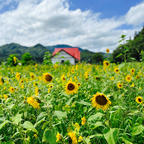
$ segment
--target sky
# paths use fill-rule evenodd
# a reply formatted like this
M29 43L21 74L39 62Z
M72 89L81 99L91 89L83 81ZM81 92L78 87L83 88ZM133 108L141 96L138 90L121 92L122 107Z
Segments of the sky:
M0 0L0 46L12 42L27 46L32 46L38 43L40 43L46 46L50 45L63 44L67 44L75 47L79 47L90 50L96 52L105 52L106 49L109 48L111 52L118 46L121 35L124 34L128 37L126 39L133 38L135 32L140 31L144 25L144 0Z

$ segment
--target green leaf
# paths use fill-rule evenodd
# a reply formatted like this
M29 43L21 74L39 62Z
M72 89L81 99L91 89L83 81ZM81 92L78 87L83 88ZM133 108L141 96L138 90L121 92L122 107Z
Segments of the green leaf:
M4 122L0 124L0 130L8 123L10 122L7 120L4 121Z
M46 112L42 112L38 115L37 120L38 121L39 121L44 118L44 117L48 115Z
M22 118L22 114L17 114L16 116L12 117L12 119L13 123L18 125L18 122L19 124L22 120L21 116Z
M105 138L108 143L109 144L115 144L114 135L114 133L115 129L113 129L115 128L111 129L105 134L104 135Z
M144 126L143 125L139 125L134 127L133 126L132 133L133 136L138 135L142 133L144 129Z
M58 117L58 119L62 119L67 117L67 113L65 112L60 111L56 111L53 113L55 114L53 115Z
M44 118L35 123L34 127L36 127L40 124L45 121L45 116Z
M103 134L97 133L97 134L89 136L90 139L96 137L103 137Z
M88 106L91 106L91 104L82 100L79 102L77 102L77 103Z
M95 128L102 126L104 127L103 123L99 121L95 123L93 129L97 129Z
M119 57L124 54L121 53L120 54L115 57L117 58Z
M9 108L7 109L12 109L15 105L16 104L11 104L7 106Z
M22 127L28 130L33 131L33 132L38 133L34 126L31 122L27 121L26 120L22 126L24 126Z
M88 122L90 122L94 120L101 120L101 118L102 118L104 114L100 112L96 113L96 114L91 116L88 118Z
M71 97L67 102L66 105L70 105L72 101L76 96Z
M126 139L122 137L122 141L126 144L134 144L132 143Z
M50 144L56 144L56 130L55 129L49 130L50 129L45 129L44 133L43 134L42 142L46 142Z

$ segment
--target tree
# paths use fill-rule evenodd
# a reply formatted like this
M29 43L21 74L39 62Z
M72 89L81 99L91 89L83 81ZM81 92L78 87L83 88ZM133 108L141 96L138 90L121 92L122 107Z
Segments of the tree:
M22 56L21 61L23 65L27 65L31 63L32 61L32 57L30 53L28 51L26 54L25 52Z
M52 54L48 51L46 52L45 52L43 60L43 64L51 65L52 64L51 60Z
M10 57L7 58L7 64L11 66L16 66L17 65L19 61L17 57L16 58L16 54L12 54L8 56Z
M104 59L104 57L102 53L95 53L92 57L92 63L97 64L102 64L102 63Z

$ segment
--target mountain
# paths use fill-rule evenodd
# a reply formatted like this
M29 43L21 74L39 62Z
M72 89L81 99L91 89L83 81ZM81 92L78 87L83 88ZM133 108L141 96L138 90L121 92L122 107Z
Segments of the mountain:
M5 61L10 54L16 54L19 59L21 58L22 54L27 53L25 52L29 52L32 56L33 60L37 62L37 63L41 63L43 61L43 57L45 52L50 51L51 53L53 52L55 48L72 48L72 46L64 44L55 45L51 46L44 46L41 44L37 44L31 47L23 46L19 44L15 43L9 43L11 44L6 44L2 46L0 46L0 62ZM81 48L78 49L81 51L81 61L91 62L90 61L92 60L90 60L95 53L88 50L85 50ZM102 54L105 55L105 53Z

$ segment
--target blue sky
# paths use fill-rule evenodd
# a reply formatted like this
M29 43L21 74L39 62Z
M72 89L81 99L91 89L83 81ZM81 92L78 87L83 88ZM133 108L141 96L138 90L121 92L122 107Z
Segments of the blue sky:
M44 45L67 44L77 47L88 49L95 52L100 51L104 52L108 48L112 51L118 46L118 42L122 34L126 34L127 38L134 36L135 31L140 31L144 24L144 0L0 0L0 43L1 45L13 42L28 46L31 46L40 43Z
M136 5L140 3L141 2L143 1L141 0L68 0L70 1L71 9L74 9L79 8L83 10L89 10L89 9L93 11L94 12L99 12L101 13L101 17L104 18L116 17L117 16L124 15L131 7Z

